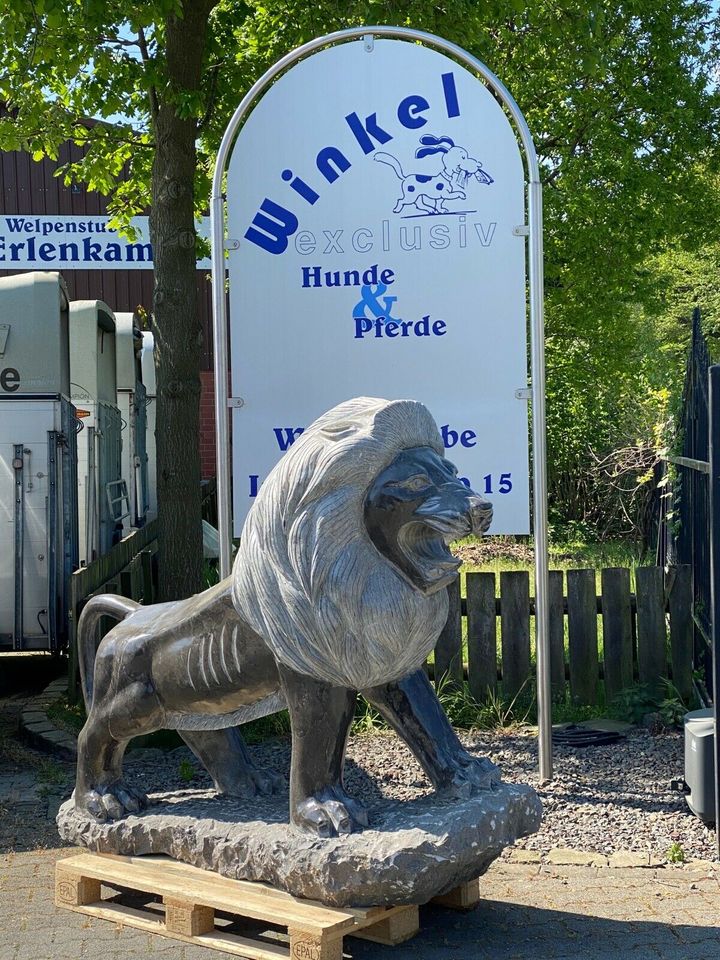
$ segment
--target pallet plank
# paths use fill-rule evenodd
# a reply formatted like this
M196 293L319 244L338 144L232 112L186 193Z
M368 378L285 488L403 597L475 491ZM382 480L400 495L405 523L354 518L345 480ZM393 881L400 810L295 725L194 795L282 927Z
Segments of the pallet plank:
M99 880L84 876L76 871L68 869L57 870L56 877L55 894L57 903L66 906L79 906L93 903L99 900L101 895L101 884Z
M418 933L420 928L419 917L419 910L417 906L410 906L396 912L390 911L388 916L379 921L356 932L350 934L351 936L389 946L398 944L412 938Z
M604 681L606 696L606 703L610 704L621 691L632 686L633 678L633 652L630 571L625 568L608 568L602 570L601 577L603 637L604 657Z
M419 931L418 906L355 908L336 908L298 898L266 885L226 878L162 856L132 857L84 853L59 861L56 866L56 905L99 918L112 920L184 942L204 946L256 960L343 960L343 936L351 935L392 945L406 940ZM290 949L264 940L252 940L216 926L216 913L247 918L287 928ZM165 916L158 915L158 903L150 903L143 909L110 900L101 900L101 885L139 892L153 898L162 897Z
M530 676L529 575L527 571L504 571L500 573L501 595L502 679L503 694L508 699L513 699L520 691Z
M165 923L168 933L179 933L188 937L193 937L213 931L215 927L215 918L214 911L211 907L199 906L193 903L170 897L162 897L165 905Z
M591 705L597 703L597 685L599 673L597 626L597 611L595 577L595 571L591 569L567 570L569 651L570 671L570 689L573 702L585 705Z
M636 571L637 617L638 671L640 683L646 685L651 695L656 697L660 692L660 679L667 676L667 666L664 579L664 570L658 567L639 567Z
M472 910L480 902L480 878L464 883L450 891L446 894L434 897L431 902L438 905L451 909L462 911Z
M495 694L497 686L497 672L496 583L494 573L468 573L466 580L467 614L468 676L471 695L479 703L487 699L488 691Z
M355 916L341 909L319 906L294 898L286 900L255 891L252 884L227 878L183 864L178 863L173 871L165 871L164 865L158 862L148 865L137 862L143 858L134 858L131 864L120 858L108 858L95 854L81 854L69 860L75 872L110 885L116 884L145 892L166 895L231 912L241 912L245 916L266 922L275 922L280 911L286 920L295 927L316 932L323 929L339 932L355 925ZM192 898L188 896L188 889L192 889ZM242 911L237 910L242 902Z
M113 861L132 867L139 866L162 871L163 876L175 876L181 881L192 882L198 868L161 854L136 857L116 854L102 853L102 861ZM204 879L216 880L254 896L266 896L277 902L289 902L303 906L314 906L324 911L330 910L336 914L338 908L332 908L318 901L299 898L290 893L261 882L240 880L226 878L208 871L200 871ZM376 906L372 907L348 907L342 907L342 912L349 915L360 921L367 921L385 914L388 909L396 909ZM85 854L89 856L99 856L95 854Z
M184 943L214 949L250 960L288 960L290 954L287 948L268 943L261 944L246 937L217 930L213 933L203 934L196 937L189 937L176 932L170 934L161 918L156 918L143 911L121 904L103 901L102 905L98 903L80 907L68 908L88 916L126 926L130 926L155 935L166 936Z
M460 586L459 577L454 582L447 587L449 602L449 611L447 620L435 647L435 684L438 689L443 683L447 690L462 688L464 673L462 650L462 627Z
M306 932L290 929L290 957L294 960L343 960L342 938L328 941L320 936L312 935Z

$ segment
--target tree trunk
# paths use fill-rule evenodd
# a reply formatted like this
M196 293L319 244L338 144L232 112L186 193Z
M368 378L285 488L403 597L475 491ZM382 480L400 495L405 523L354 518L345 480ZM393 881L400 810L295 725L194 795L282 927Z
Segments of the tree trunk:
M153 106L155 149L152 179L152 205L149 224L154 254L154 325L157 384L157 469L160 595L165 601L187 597L201 589L203 564L200 483L199 420L201 332L197 300L193 185L196 165L196 119L178 116L177 95L198 90L200 84L208 16L212 3L207 0L184 0L184 17L169 16L166 23L167 88L159 92Z

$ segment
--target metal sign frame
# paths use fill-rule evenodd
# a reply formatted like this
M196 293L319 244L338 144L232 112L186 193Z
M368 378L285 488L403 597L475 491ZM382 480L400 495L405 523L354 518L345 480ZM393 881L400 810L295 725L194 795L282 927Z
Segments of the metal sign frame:
M714 733L714 772L716 857L720 860L720 659L720 441L720 365L712 365L708 373L709 399L709 461L708 465L710 502L710 567L711 591L712 686Z
M549 646L548 601L547 493L543 274L542 190L536 151L527 123L514 99L501 81L479 60L460 47L437 36L410 28L390 26L363 26L338 31L315 39L293 50L275 64L253 85L234 112L220 143L213 178L211 198L212 297L213 313L218 516L221 578L229 575L231 564L231 474L229 434L228 345L225 276L225 199L223 195L223 181L234 142L240 127L256 101L279 75L305 57L328 46L362 38L370 48L376 37L417 42L448 55L482 78L504 107L512 120L525 158L527 181L526 203L528 247L529 304L530 313L532 452L533 476L532 491L535 558L537 685L540 778L547 781L552 775L551 687Z

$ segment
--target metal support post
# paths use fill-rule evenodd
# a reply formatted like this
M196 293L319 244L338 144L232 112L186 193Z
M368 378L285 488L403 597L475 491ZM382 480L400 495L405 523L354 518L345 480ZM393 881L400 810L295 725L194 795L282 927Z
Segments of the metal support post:
M47 544L46 559L48 575L47 580L47 628L49 649L54 653L58 647L58 625L57 621L58 605L58 468L57 460L60 437L58 431L48 431L48 490L47 513Z
M541 781L551 780L553 771L552 740L550 647L548 595L549 590L546 443L544 312L543 285L543 238L542 186L538 179L531 179L528 190L529 226L529 274L531 341L532 419L533 457L533 490L535 569L537 689L539 769Z
M709 431L710 435L709 450L710 474L710 564L711 598L712 682L712 691L714 726L714 769L716 852L720 860L720 730L718 726L718 718L720 714L720 512L720 366L714 365L709 368Z
M15 546L14 569L14 616L13 649L19 651L23 649L24 619L24 494L24 444L15 444L13 464L15 489L14 502L14 542Z

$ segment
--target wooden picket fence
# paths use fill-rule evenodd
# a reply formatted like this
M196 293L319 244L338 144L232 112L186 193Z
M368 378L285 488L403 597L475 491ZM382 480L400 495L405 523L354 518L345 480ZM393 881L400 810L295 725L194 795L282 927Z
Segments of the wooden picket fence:
M549 621L550 657L553 694L563 695L569 680L570 697L577 705L592 705L598 702L600 680L604 685L606 703L635 683L645 684L651 692L660 693L662 678L670 678L683 698L689 698L692 687L693 626L691 570L688 565L670 568L640 567L635 570L635 594L631 592L630 570L621 567L600 570L601 589L598 596L594 568L549 572ZM499 596L495 573L468 573L466 580L466 597L461 597L459 583L450 589L450 614L435 650L434 671L436 683L457 684L465 678L475 699L482 703L491 691L511 700L535 675L531 641L535 604L530 592L530 576L525 570L499 574Z
M157 521L153 520L143 528L138 529L111 548L109 552L73 573L70 580L69 644L68 694L73 703L79 699L79 680L77 654L77 623L83 607L89 598L98 594L109 593L119 594L145 604L153 603L157 596ZM109 629L112 623L108 618L106 623L100 629Z

